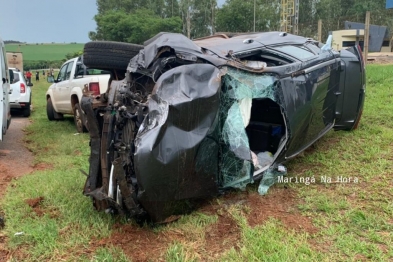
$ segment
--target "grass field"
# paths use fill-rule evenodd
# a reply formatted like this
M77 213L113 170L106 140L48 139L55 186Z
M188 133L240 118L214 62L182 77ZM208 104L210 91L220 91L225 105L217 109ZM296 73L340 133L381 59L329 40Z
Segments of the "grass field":
M75 135L75 128L71 117L59 122L50 122L46 119L44 94L48 86L46 83L34 83L33 98L34 110L31 117L32 123L27 129L26 144L35 155L35 161L48 168L13 181L0 205L6 216L5 233L8 239L8 247L12 254L12 261L270 261L393 261L393 123L392 119L393 105L393 65L368 65L367 70L367 94L363 116L358 130L351 132L330 132L302 155L287 163L289 177L314 177L316 182L308 185L304 183L275 184L264 197L257 195L257 185L252 185L244 192L234 192L207 202L191 214L182 216L178 221L167 225L152 227L148 226L140 227L131 222L94 211L90 200L82 195L82 189L85 178L80 169L88 171L89 137L85 134ZM334 177L338 176L357 178L359 183L324 183L320 180L323 176ZM25 199L43 198L38 211L28 205ZM14 236L14 232L25 232L24 236Z
M53 43L55 44L6 44L6 52L23 52L23 60L33 60L37 61L38 60L53 61L60 60L64 59L66 54L73 53L78 51L83 50L84 44L80 43L70 44L71 43L65 44Z

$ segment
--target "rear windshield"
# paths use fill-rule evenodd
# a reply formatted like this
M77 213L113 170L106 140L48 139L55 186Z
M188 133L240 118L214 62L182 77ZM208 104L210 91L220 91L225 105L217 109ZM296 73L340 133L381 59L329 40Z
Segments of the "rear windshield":
M88 75L95 75L110 74L110 71L103 70L99 69L95 69L87 68L86 71Z
M281 46L274 47L274 49L278 51L286 54L299 59L301 60L305 60L311 57L315 56L316 55L307 48L303 46L285 45Z
M14 83L20 81L20 77L19 73L14 71Z

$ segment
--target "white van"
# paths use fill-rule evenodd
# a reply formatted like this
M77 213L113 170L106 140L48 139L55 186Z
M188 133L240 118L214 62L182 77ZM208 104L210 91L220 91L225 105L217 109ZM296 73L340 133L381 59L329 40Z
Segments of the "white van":
M13 71L9 70L6 55L5 47L4 43L0 37L0 77L1 81L0 96L0 125L1 129L0 136L0 141L2 141L5 134L11 122L11 117L9 99L9 95L11 91L10 88L10 84L13 80Z

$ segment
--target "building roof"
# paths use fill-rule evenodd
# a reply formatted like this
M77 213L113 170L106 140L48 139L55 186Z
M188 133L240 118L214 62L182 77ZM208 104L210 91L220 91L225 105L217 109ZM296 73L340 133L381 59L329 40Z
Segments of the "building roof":
M386 26L370 25L369 36L370 34L369 45L369 51L372 52L380 52L384 39L388 39L390 38L389 33ZM344 25L346 30L347 29L365 29L365 25L364 23L360 23L345 21Z

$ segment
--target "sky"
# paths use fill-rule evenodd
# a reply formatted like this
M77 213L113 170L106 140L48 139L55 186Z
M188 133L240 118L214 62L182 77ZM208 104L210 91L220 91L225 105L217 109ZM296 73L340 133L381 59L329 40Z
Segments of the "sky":
M81 43L85 43L89 41L88 34L89 31L95 31L96 25L94 18L97 12L96 0L0 0L0 37L4 40L12 40L30 43L69 43L74 42ZM218 5L221 6L226 0L218 0Z
M67 43L73 42L84 43L89 41L88 32L95 30L96 24L93 18L97 11L96 0L0 0L0 37L4 40L13 40L30 43L49 43L53 42L60 43L66 42Z

